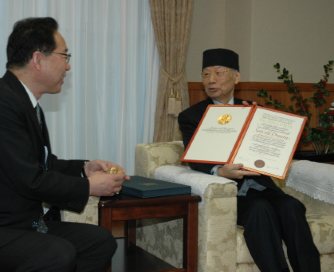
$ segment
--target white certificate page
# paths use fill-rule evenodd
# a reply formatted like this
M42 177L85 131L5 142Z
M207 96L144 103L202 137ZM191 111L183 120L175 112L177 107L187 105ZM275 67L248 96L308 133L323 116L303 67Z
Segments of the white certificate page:
M303 117L258 107L255 113L234 159L233 158L233 163L242 163L246 169L253 170L261 173L283 178L286 172L301 134L306 119Z
M182 159L184 161L214 163L226 163L230 157L231 153L234 148L251 109L251 106L216 105L212 105L207 108L206 114L203 117L200 124L189 145Z

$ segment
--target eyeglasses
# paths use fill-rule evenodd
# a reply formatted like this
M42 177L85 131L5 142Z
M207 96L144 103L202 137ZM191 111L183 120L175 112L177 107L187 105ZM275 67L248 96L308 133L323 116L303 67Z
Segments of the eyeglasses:
M219 69L212 71L203 71L201 75L204 80L208 80L212 75L214 75L218 78L221 78L231 70L232 69L225 68L221 68L223 69Z
M70 61L70 59L72 55L69 53L65 53L55 52L51 52L49 53L53 54L51 53L61 55L65 57L66 59L66 63L69 63Z

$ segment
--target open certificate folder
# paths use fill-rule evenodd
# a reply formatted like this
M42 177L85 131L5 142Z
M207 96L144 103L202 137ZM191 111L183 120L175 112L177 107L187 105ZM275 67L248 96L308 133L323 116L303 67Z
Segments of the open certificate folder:
M306 117L254 105L250 106L234 105L209 105L206 110L190 142L181 159L183 162L211 163L209 164L242 163L244 169L266 175L284 179L303 131L307 119Z

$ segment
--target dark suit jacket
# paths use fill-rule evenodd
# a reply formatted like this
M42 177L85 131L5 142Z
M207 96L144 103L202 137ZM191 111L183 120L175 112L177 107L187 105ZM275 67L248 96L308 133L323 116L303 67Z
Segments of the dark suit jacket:
M41 130L35 111L23 86L11 72L7 71L0 81L0 193L0 246L14 238L5 230L10 228L19 229L32 229L32 222L38 219L42 213L42 201L61 208L79 212L84 208L89 196L89 185L87 179L80 177L84 160L61 160L52 154L46 125ZM45 154L44 145L48 147L47 171L44 162ZM44 114L42 118L45 124Z
M208 98L188 108L179 114L178 118L179 126L182 134L184 146L187 147L201 119L208 105L213 104L212 98ZM269 177L265 176L255 176L251 178L253 178L259 183L266 187L272 188L276 190L280 190ZM195 170L210 174L211 169L214 165L210 164L200 163L189 163L190 167ZM234 97L234 104L242 104L242 100ZM242 184L243 180L237 180L239 189Z

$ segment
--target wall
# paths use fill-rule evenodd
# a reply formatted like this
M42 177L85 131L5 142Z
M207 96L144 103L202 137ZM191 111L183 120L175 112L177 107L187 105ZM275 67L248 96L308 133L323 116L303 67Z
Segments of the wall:
M186 70L188 81L199 81L201 78L202 52L207 48L211 48L224 46L225 26L223 22L225 17L225 0L194 0L194 6L192 24L191 33L186 66Z
M297 0L293 1L287 0L204 0L194 0L194 11L191 37L186 68L188 81L200 81L201 60L203 50L207 48L225 47L236 50L240 56L240 61L242 81L277 81L277 75L273 66L276 62L280 62L282 66L287 68L294 76L295 82L317 82L323 74L323 66L330 59L334 59L334 34L332 28L334 21L333 11L334 7L334 0ZM334 76L332 72L330 82L334 82Z

